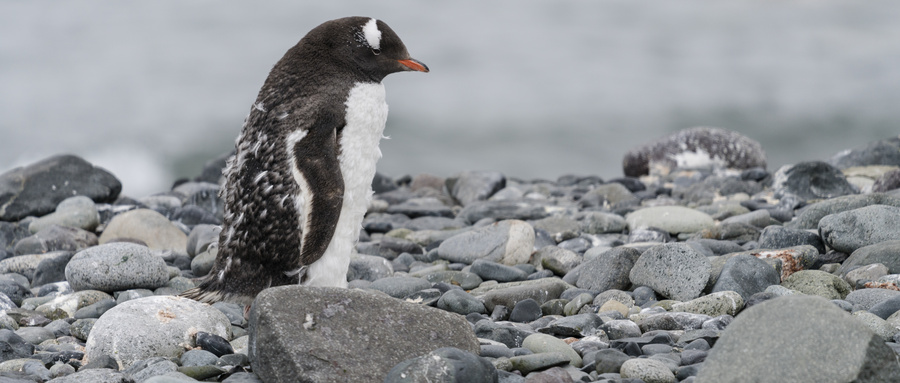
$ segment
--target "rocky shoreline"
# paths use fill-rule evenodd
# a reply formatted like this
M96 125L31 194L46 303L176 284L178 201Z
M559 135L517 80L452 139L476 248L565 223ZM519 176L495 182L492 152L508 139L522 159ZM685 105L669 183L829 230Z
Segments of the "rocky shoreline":
M495 172L469 171L445 178L423 174L392 179L379 174L373 183L374 195L348 275L350 290L285 286L262 292L246 319L240 306L221 302L211 306L176 297L211 269L223 209L216 193L224 157L210 162L200 177L177 183L171 190L138 199L120 195L121 185L115 176L75 156L58 156L0 174L0 382L272 382L276 381L347 382L634 382L847 381L876 382L900 380L900 138L895 137L833 155L829 160L805 162L768 171L761 146L751 139L721 129L695 128L656 141L626 154L622 178L564 175L555 180L519 180Z

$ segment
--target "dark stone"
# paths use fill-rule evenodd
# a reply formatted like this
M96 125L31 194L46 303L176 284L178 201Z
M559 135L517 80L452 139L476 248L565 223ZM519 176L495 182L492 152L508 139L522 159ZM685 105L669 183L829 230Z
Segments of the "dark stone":
M97 357L92 358L89 363L86 364L81 367L82 370L89 369L111 369L115 371L119 371L119 366L117 361L113 358L109 356L104 354Z
M503 174L498 172L476 171L467 171L448 178L445 182L447 189L452 197L459 201L462 206L466 206L474 202L486 200L492 195L506 186L506 178Z
M477 337L487 339L504 344L509 348L514 348L521 347L522 343L526 337L534 333L517 327L501 325L488 320L477 321L474 327L474 332Z
M542 203L531 201L501 200L499 201L481 201L470 204L466 206L458 213L458 217L463 219L467 223L472 224L484 218L492 218L496 220L516 219L525 221L541 219L549 216L549 212L545 208L545 204L550 202Z
M738 133L718 128L704 127L696 127L683 130L640 147L631 150L624 156L623 165L624 175L631 177L637 177L649 174L651 169L656 166L669 169L675 169L678 165L677 160L680 155L688 154L695 156L702 152L707 154L711 159L722 164L727 168L746 169L757 167L766 168L766 156L759 143Z
M600 253L596 258L582 264L579 269L579 276L575 283L577 287L591 290L602 291L606 291L612 289L623 290L627 290L631 283L629 276L630 272L641 253L633 248L617 247Z
M217 184L203 183L201 187L195 188L197 189L184 200L183 207L193 206L201 209L208 214L191 213L197 216L189 218L195 220L201 218L204 220L211 220L215 222L208 223L216 225L221 224L224 212L224 200L219 198L219 188ZM187 218L182 218L182 222L188 225Z
M0 280L0 293L4 294L18 306L22 306L22 301L26 298L33 297L33 293L26 287L20 284L10 280Z
M50 225L31 236L21 239L15 246L16 255L39 254L55 251L78 251L98 244L98 237L93 233L77 228L54 225Z
M223 169L225 168L227 160L234 154L234 151L223 154L206 162L201 172L201 174L194 179L197 182L205 182L218 184L222 176Z
M826 252L824 243L818 234L804 230L782 227L784 226L772 225L764 228L758 240L759 248L764 249L779 249L802 245L809 245L814 246L818 251L820 255Z
M777 193L789 193L806 200L817 199L826 199L858 193L838 168L821 161L810 161L784 167L775 174L773 186Z
M541 308L539 303L533 299L527 298L529 299L524 299L515 304L509 318L510 321L515 322L525 323L533 321L541 317L542 313Z
M784 226L799 229L817 229L819 221L826 216L860 208L873 205L886 205L900 207L900 196L882 193L871 193L873 194L855 195L851 195L830 199L806 206L801 209L796 219L785 224Z
M50 283L66 281L65 272L65 268L75 253L71 251L60 251L51 257L43 258L35 269L31 285L34 287L41 286Z
M894 137L893 138L871 142L861 147L843 151L833 156L829 161L833 165L841 169L857 166L882 165L900 166L900 138Z
M877 263L887 266L890 274L896 274L900 273L900 257L896 256L900 253L900 240L890 240L859 248L852 252L848 258L843 263L838 272L839 275L844 275L852 269L856 267Z
M14 359L31 357L34 352L34 345L27 342L13 331L6 329L0 329L0 362Z
M59 155L50 157L27 166L16 168L0 175L0 220L17 220L30 215L40 216L53 212L58 204L67 198L77 195L87 196L96 202L109 203L115 201L122 188L120 181L107 171L97 167L74 155Z
M210 352L218 357L235 353L230 343L222 337L217 335L204 332L198 332L196 336L196 345L202 349Z
M618 183L626 187L630 192L634 193L646 190L646 185L637 178L631 177L624 177L613 179L608 181L608 183Z
M627 362L632 357L617 349L603 349L588 355L591 357L583 359L584 364L594 363L597 373L601 374L606 373L618 373L626 360Z
M741 252L745 250L744 248L732 241L709 239L692 239L687 242L689 243L693 243L695 242L707 248L715 255L721 255L738 252Z
M16 255L14 249L17 242L31 235L27 225L20 225L14 222L10 222L0 221L0 260Z
M900 296L894 296L878 303L871 307L868 311L878 316L883 319L887 319L889 317L894 313L900 310Z
M900 169L896 169L885 173L879 178L875 182L872 186L872 192L884 192L894 190L900 188Z
M774 268L764 261L754 256L747 254L740 254L727 260L715 284L712 289L712 292L728 291L736 291L745 301L755 294L764 291L768 286L780 283L780 275Z
M763 291L764 292L759 292L752 295L748 298L746 300L744 309L746 310L748 308L765 301L779 297L776 293Z
M391 178L380 173L376 172L376 173L372 181L372 189L376 194L383 193L395 190L398 188L397 183Z
M415 383L420 382L473 383L497 383L499 379L497 370L491 362L470 352L466 352L456 348L447 347L435 350L426 355L404 361L398 364L391 369L384 380L385 383Z
M525 280L528 274L518 268L497 263L481 259L476 259L471 265L470 272L476 274L484 280L494 280L501 283Z
M221 223L220 221L215 215L200 207L195 205L185 205L185 206L175 209L170 218L172 221L179 222L190 227L201 224L213 225Z
M73 317L76 319L98 318L104 313L110 309L116 306L116 300L111 298L107 298L99 301L95 303L77 310Z

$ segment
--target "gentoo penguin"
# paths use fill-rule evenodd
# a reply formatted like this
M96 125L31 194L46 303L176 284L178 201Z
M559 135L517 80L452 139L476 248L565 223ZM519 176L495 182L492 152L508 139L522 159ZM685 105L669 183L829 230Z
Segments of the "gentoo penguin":
M382 21L365 17L347 17L326 22L313 29L279 60L264 83L236 142L236 150L223 171L226 180L219 193L225 204L223 227L218 242L218 254L212 269L196 288L184 292L182 296L205 302L228 301L249 305L260 291L269 287L290 284L347 287L346 275L372 191L371 187L388 110L382 79L389 74L404 71L429 72L426 65L410 57L403 43L391 28Z

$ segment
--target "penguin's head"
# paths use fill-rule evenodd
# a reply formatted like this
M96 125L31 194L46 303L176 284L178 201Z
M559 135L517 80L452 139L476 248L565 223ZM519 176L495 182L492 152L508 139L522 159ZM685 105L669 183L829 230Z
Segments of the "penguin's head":
M347 70L358 72L376 81L380 81L389 74L404 71L412 71L429 72L428 67L423 63L410 57L404 44L396 33L384 22L373 18L363 17L347 17L326 22L309 32L304 39L309 44L320 47L319 52L330 56L332 65L345 66Z

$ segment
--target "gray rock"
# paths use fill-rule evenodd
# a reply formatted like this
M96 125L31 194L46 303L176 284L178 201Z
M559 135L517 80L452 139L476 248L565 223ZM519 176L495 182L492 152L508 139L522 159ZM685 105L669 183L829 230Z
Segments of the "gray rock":
M896 257L900 252L900 240L889 240L858 248L850 254L850 257L845 260L838 272L839 275L845 275L850 269L861 266L878 263L887 266L889 273L894 274L900 273L900 257Z
M883 319L887 319L899 310L900 310L900 297L896 296L892 296L873 305L868 311L874 314Z
M214 354L208 351L204 350L195 350L187 350L180 358L182 366L197 366L214 365L218 361L218 357Z
M218 310L208 305L191 300L172 296L155 296L127 301L106 312L94 325L86 342L85 360L89 362L93 358L102 355L109 355L114 357L121 367L129 367L135 362L152 356L179 357L184 353L186 346L194 347L194 335L199 331L211 333L229 339L231 335L231 324L227 317Z
M479 276L484 280L494 280L498 282L509 282L525 280L527 276L526 272L518 268L480 259L476 259L471 265L470 272Z
M264 383L256 374L243 372L239 372L232 375L226 379L221 382L223 383Z
M688 331L701 329L704 323L714 318L707 315L683 312L663 312L665 313L651 315L639 320L638 324L640 331L645 332L656 330L663 330L668 331L679 330Z
M398 204L390 205L385 212L392 214L402 214L412 218L429 216L454 218L453 210L438 199L434 198L413 198Z
M466 206L474 202L486 200L492 195L506 186L506 178L503 174L498 172L478 171L467 171L445 179L447 189L450 193L461 205Z
M900 207L900 196L896 196L883 193L873 193L865 195L850 195L831 199L823 201L804 207L800 212L796 219L785 224L786 227L798 229L817 229L820 220L826 216L856 209L872 205L887 205L896 207Z
M66 251L51 253L54 255L43 258L35 268L32 280L32 286L41 286L46 284L66 281L65 272L66 266L75 254L75 252Z
M571 365L575 367L582 367L582 358L571 346L561 339L554 336L540 333L536 333L526 337L522 344L522 347L531 351L536 354L545 353L559 353L567 356Z
M473 224L484 218L491 218L497 220L532 220L544 218L550 215L548 208L545 203L539 203L532 200L501 200L497 201L484 201L473 203L465 207L458 213L458 217L470 224Z
M844 280L847 281L850 286L857 286L862 283L879 280L882 277L888 275L888 267L882 264L875 263L863 266L861 266L850 271L844 276Z
M622 378L627 378L640 379L645 382L662 383L674 383L677 381L674 374L665 363L658 360L648 358L644 359L633 358L628 360L623 363L620 370L620 374Z
M23 224L21 225L15 222L10 222L0 221L0 259L3 259L12 255L15 254L14 248L17 242L26 237L32 234L27 228L27 225Z
M849 183L844 175L838 168L821 161L802 162L794 165L785 165L776 172L773 178L773 188L776 192L793 194L805 200L818 199L828 199L857 193L854 187Z
M620 247L603 251L599 254L593 257L590 261L584 262L580 268L580 272L575 285L580 288L598 291L605 291L613 289L620 290L627 290L631 282L629 277L631 270L642 253L632 248ZM586 252L585 258L589 258ZM593 249L587 251L592 253Z
M218 252L218 248L215 244L208 247L205 251L198 254L191 260L191 272L196 277L201 277L207 275L212 268Z
M534 259L539 262L544 269L552 271L555 275L563 276L579 265L582 261L582 257L571 251L550 245L543 247L534 254Z
M33 279L34 273L38 266L43 260L53 258L60 257L63 253L68 254L71 252L50 252L52 253L34 254L16 256L0 260L0 274L10 273L14 273L22 275L29 279Z
M86 341L89 337L91 331L97 319L91 318L86 318L82 319L78 319L71 324L68 329L69 333L74 337L82 341Z
M16 330L16 334L23 338L27 342L32 344L37 345L49 339L54 339L56 338L55 334L51 331L42 327L22 327L18 330Z
M748 213L732 216L721 221L721 223L737 223L750 225L759 228L764 228L772 224L773 222L768 210L760 209Z
M631 359L630 356L617 349L600 349L596 353L585 355L585 363L589 365L591 362L595 362L596 370L599 374L612 373L618 374L624 362Z
M884 382L900 380L900 366L893 351L869 329L824 298L795 295L773 299L754 306L746 310L731 323L710 351L695 382L740 382L751 376L760 381L835 381Z
M885 320L877 315L866 311L858 311L851 314L853 318L864 324L884 341L892 341L895 334L897 334L899 330Z
M0 361L7 361L15 359L31 357L34 352L35 347L13 331L6 329L0 329Z
M821 237L831 248L849 254L860 248L889 240L900 240L900 207L881 205L873 205L826 216L820 220L818 229Z
M143 382L153 377L165 375L164 374L176 372L178 367L173 361L167 360L160 360L149 364L144 368L134 372L131 376L137 382Z
M900 188L900 169L894 169L896 170L889 171L885 173L875 181L875 182L872 186L872 192L885 192L893 190Z
M68 198L79 195L86 196L97 202L114 202L121 190L121 183L110 173L89 163L81 158L71 155L60 155L47 158L24 167L15 168L0 175L0 220L18 220L30 215L41 216L54 211L59 203Z
M820 254L824 254L826 251L823 241L817 234L804 230L789 228L777 225L772 225L764 228L758 240L759 248L764 249L778 249L803 245L809 245L813 246L818 250Z
M502 305L508 307L515 307L516 303L525 299L533 299L540 304L546 303L548 301L559 298L563 291L571 286L557 278L545 278L541 279L520 282L510 282L472 290L471 293L477 297L481 297L488 312L492 312L496 305Z
M187 235L164 216L155 211L147 209L135 209L115 216L107 225L99 239L99 243L104 244L122 238L140 240L153 250L169 250L181 253L186 253Z
M131 377L121 372L103 368L99 368L97 369L83 369L75 373L69 375L58 377L47 382L50 383L82 383L86 382L99 383L133 383L134 381Z
M88 231L93 231L99 224L99 213L94 201L85 196L75 196L63 200L56 208L55 212L33 220L29 225L29 231L36 233L52 225L56 225L76 228Z
M637 324L630 320L612 320L604 323L601 328L607 335L610 340L613 340L625 338L639 337L641 334L641 330Z
M829 299L844 299L851 292L851 287L847 282L832 274L817 270L801 270L791 275L782 282L781 286L810 295L817 295Z
M192 258L201 253L207 250L210 245L218 242L219 235L221 231L221 226L205 224L200 224L193 227L187 239L186 246L187 254Z
M728 315L735 316L744 306L744 299L737 293L733 291L719 291L688 301L673 304L671 311L676 312L686 312L707 315L713 317L724 315Z
M748 169L756 167L766 168L766 155L759 143L736 132L710 127L697 127L685 129L640 147L629 150L623 159L623 171L626 176L635 177L658 172L666 174L675 168L697 166L699 160L703 165L711 164L734 169Z
M862 146L840 152L834 155L828 162L841 169L845 169L857 166L880 165L887 165L900 166L900 143L896 137L889 139L874 141Z
M560 242L577 237L581 231L581 224L571 218L560 216L552 216L530 222L534 229L546 231L556 242Z
M426 355L404 361L392 368L388 373L383 383L410 383L427 382L440 383L498 383L498 372L491 362L472 353L450 347L446 347L431 352Z
M375 281L379 279L392 276L395 271L388 260L382 257L360 254L352 254L347 277L348 281L360 279L370 281Z
M567 364L571 361L569 355L557 352L546 352L542 353L517 356L509 358L510 367L515 370L520 371L523 376L533 371L544 370L556 366Z
M535 239L534 230L528 223L516 220L507 220L453 236L442 242L438 249L438 253L441 258L454 262L471 264L477 259L483 259L508 265L513 265L527 262L533 250Z
M467 352L478 353L479 346L468 322L458 315L357 290L300 286L283 286L265 290L257 296L250 313L250 331L249 354L254 371L264 381L304 381L327 382L383 381L392 367L405 360L420 356L439 347L455 347ZM366 353L346 352L365 344L367 348ZM372 318L378 318L378 326L372 326Z
M157 288L165 285L169 278L169 272L162 258L154 254L146 247L130 243L121 242L102 245L94 247L78 252L70 261L66 267L66 278L73 290L98 290L108 292L138 288Z
M539 332L564 337L576 337L581 338L594 335L599 335L603 321L601 317L593 313L584 313L560 318L552 321L546 327L539 329Z
M404 276L397 276L395 277L391 277L379 279L368 286L369 289L381 291L394 298L403 298L418 291L430 288L432 284L421 278L408 277Z
M462 290L452 289L443 294L437 302L437 307L443 310L452 312L463 315L467 315L471 313L477 313L484 314L486 311L483 303L472 295Z
M77 251L89 247L97 245L98 241L97 236L90 232L77 228L54 225L50 225L33 235L22 239L15 245L15 253L19 255L44 253L58 251Z
M643 228L655 228L663 230L671 234L686 233L692 233L713 228L715 224L709 215L700 211L680 206L655 206L653 207L646 207L628 214L625 218L629 228L632 230Z
M633 285L648 286L661 295L671 299L684 301L696 298L701 293L709 278L711 265L707 258L687 244L681 243L671 243L653 247L644 252L638 259L630 273L630 279Z
M895 297L900 296L900 291L876 288L871 289L861 289L850 292L844 299L852 304L858 310L869 310L874 306L882 302Z
M623 185L619 183L606 183L608 184L599 185L589 191L581 198L579 202L588 206L599 206L610 205L614 206L621 205L625 205L638 202L638 198L627 188Z
M627 227L627 223L623 217L617 214L598 212L586 212L583 217L581 230L585 233L591 234L620 233Z
M748 254L739 254L726 261L718 278L712 289L713 292L730 291L737 292L745 301L754 294L764 291L769 285L776 285L781 282L779 272L773 267L761 259Z

